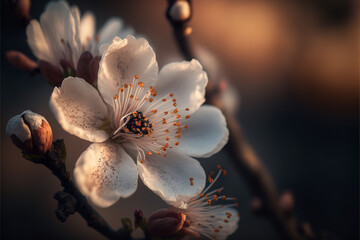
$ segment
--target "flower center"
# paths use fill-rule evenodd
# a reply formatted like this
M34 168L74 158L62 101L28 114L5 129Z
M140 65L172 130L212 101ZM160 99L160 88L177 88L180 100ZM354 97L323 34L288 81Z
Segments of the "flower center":
M124 121L127 122L127 123L123 130L124 132L129 133L129 132L143 136L145 135L149 135L153 133L153 124L150 124L149 121L143 113L139 111L134 111L130 116L126 118L124 118ZM130 117L130 119L131 120L127 121L129 117Z
M145 84L139 80L136 74L131 84L125 83L118 89L118 93L114 96L113 107L112 126L114 130L111 137L121 142L131 141L135 145L139 152L140 161L142 162L146 159L145 152L149 155L155 153L167 157L166 150L180 145L181 131L188 128L187 124L182 125L181 120L189 119L191 115L185 115L189 108L181 109L177 109L177 101L173 93L167 94L157 98L157 93L153 86L149 86L149 90L145 90ZM182 113L186 116L181 116Z

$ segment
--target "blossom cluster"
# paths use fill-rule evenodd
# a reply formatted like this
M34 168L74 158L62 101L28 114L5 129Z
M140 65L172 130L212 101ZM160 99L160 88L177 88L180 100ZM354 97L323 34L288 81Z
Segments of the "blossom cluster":
M95 17L90 11L81 16L78 7L70 7L65 1L49 2L39 21L33 19L27 28L28 43L33 53L38 59L38 64L43 75L55 86L50 98L50 108L63 129L71 134L92 143L78 158L73 174L78 188L97 207L109 207L122 198L128 197L136 191L139 176L146 186L181 213L182 228L210 238L224 239L237 229L238 213L234 208L236 203L225 205L212 205L218 200L235 200L219 194L223 189L209 190L224 170L219 167L219 172L213 179L213 172L208 177L199 162L193 157L202 158L209 157L220 151L227 142L229 134L224 116L218 108L205 104L205 90L208 80L207 75L199 61L195 60L170 63L159 69L155 53L146 39L133 36L131 28L124 29L122 21L117 18L111 18L99 32L95 35ZM10 126L8 135L14 135ZM211 183L206 189L206 179Z

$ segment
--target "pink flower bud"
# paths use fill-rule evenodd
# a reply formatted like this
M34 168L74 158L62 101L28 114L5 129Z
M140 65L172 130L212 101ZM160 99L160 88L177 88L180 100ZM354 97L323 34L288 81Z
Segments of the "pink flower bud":
M289 191L285 191L280 195L279 202L280 207L285 214L289 214L293 213L294 207L294 199L293 194Z
M38 65L42 74L48 81L52 86L60 86L63 80L63 75L60 69L57 67L48 62L43 60L39 60L38 63Z
M85 80L90 84L94 84L95 81L94 80L90 66L90 62L92 61L93 57L91 53L87 51L86 51L82 53L78 61L77 66L77 71L76 73L77 77L83 78Z
M147 229L147 233L149 237L167 237L175 234L182 229L184 223L186 219L186 215L181 212L173 211L175 210L165 209L161 209L156 211L152 214L148 220Z
M6 129L6 134L11 137L13 143L25 153L30 154L36 154L43 155L51 149L52 141L53 137L52 130L49 124L45 118L40 115L27 110L20 114L13 117L8 121Z
M189 19L191 14L191 11L190 6L188 1L184 0L178 0L172 5L169 13L172 20L175 21L185 21Z
M16 4L15 12L18 18L28 20L31 18L29 14L31 2L30 0L18 0Z
M12 50L7 52L6 51L6 56L11 65L21 70L28 71L26 72L32 73L34 72L37 67L37 66L36 62L35 62L27 57L27 56L20 52L18 51Z

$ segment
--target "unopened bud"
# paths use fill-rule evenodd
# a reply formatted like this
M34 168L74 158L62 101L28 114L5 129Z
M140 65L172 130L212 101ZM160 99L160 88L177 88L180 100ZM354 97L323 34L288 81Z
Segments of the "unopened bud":
M11 137L13 143L25 153L28 154L36 154L43 155L51 149L52 141L53 137L52 130L48 122L44 117L29 110L27 110L20 114L13 117L8 121L6 129L6 134Z
M185 21L189 19L191 14L191 11L190 6L188 1L184 0L178 0L171 6L169 14L172 20L175 21Z
M101 59L101 57L100 56L96 56L90 61L89 65L93 83L89 82L89 83L95 86L97 82L98 73L99 67L99 63Z
M149 237L167 237L171 236L175 234L182 229L184 223L186 219L186 215L180 212L168 209L161 209L156 211L152 214L148 220L147 227L147 233Z
M32 74L35 70L37 67L37 66L36 62L35 62L19 51L12 50L7 52L6 51L6 56L11 65L21 70L27 71L28 72Z
M60 62L61 67L62 65L63 70L68 72L72 70L70 69L74 69L73 68L69 61L64 59L61 59Z
M285 214L289 214L293 213L294 207L294 199L293 194L289 191L284 191L281 195L279 199L279 204L281 209Z
M31 2L30 0L17 0L15 11L16 14L19 19L31 20L29 19L31 18L29 14Z
M82 53L78 61L77 65L77 69L76 73L77 77L83 78L85 80L90 84L94 84L95 81L94 80L91 69L90 68L90 64L93 59L93 58L92 54L88 51L86 51Z
M43 60L39 60L38 63L38 65L42 74L48 81L52 86L60 86L63 80L63 75L60 69L60 68L57 67L48 62Z

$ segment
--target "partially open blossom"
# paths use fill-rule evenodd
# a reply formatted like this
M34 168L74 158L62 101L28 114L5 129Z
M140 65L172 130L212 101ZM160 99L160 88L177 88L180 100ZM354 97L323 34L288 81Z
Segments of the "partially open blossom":
M53 139L52 130L49 124L45 118L40 115L27 110L22 113L11 118L8 122L6 128L6 134L11 137L13 143L25 153L30 154L36 154L43 155L51 149L52 139Z
M116 37L104 54L100 63L97 86L98 90L81 78L70 77L64 80L60 88L55 88L50 99L50 106L61 126L68 132L93 143L79 158L74 169L74 177L82 193L98 206L105 207L112 205L121 197L127 197L134 193L137 187L138 174L148 187L165 200L179 207L187 200L200 193L204 187L206 179L205 173L198 161L191 157L208 157L218 152L228 140L228 132L225 120L220 110L212 106L203 106L207 76L199 62L195 60L171 63L163 67L159 73L155 54L145 38L136 39L130 35L124 39ZM188 184L191 177L192 185Z
M110 18L96 35L95 30L95 17L91 12L87 12L80 18L80 12L77 6L70 7L66 1L57 1L55 2L49 2L46 7L40 18L40 22L36 20L32 20L28 26L26 31L28 43L33 53L38 59L46 62L51 66L58 69L65 75L78 76L76 72L79 60L84 52L89 52L86 62L90 63L89 57L93 58L99 55L99 48L101 44L108 43L116 36L124 37L133 32L130 28L124 29L122 20L118 18ZM88 77L84 73L83 67L81 77ZM85 78L88 81L93 80Z
M26 71L30 73L34 73L35 69L38 67L36 62L35 62L19 51L12 50L5 53L8 60L12 65L21 70Z
M214 173L213 171L208 177L210 184L202 193L186 202L181 209L177 209L186 215L186 221L183 226L186 231L184 235L190 235L193 237L199 235L199 234L211 239L221 240L225 239L234 232L235 232L238 226L239 215L234 207L237 207L236 198L231 198L221 194L223 188L212 190L210 189L220 176L222 173L226 174L226 170L222 170L219 166L220 170L214 179L213 177ZM226 202L231 201L227 204L218 204L218 202Z
M171 236L175 234L182 229L184 223L186 219L186 216L181 212L176 211L169 209L160 209L151 214L147 222L147 227L146 232L149 237L167 237Z

